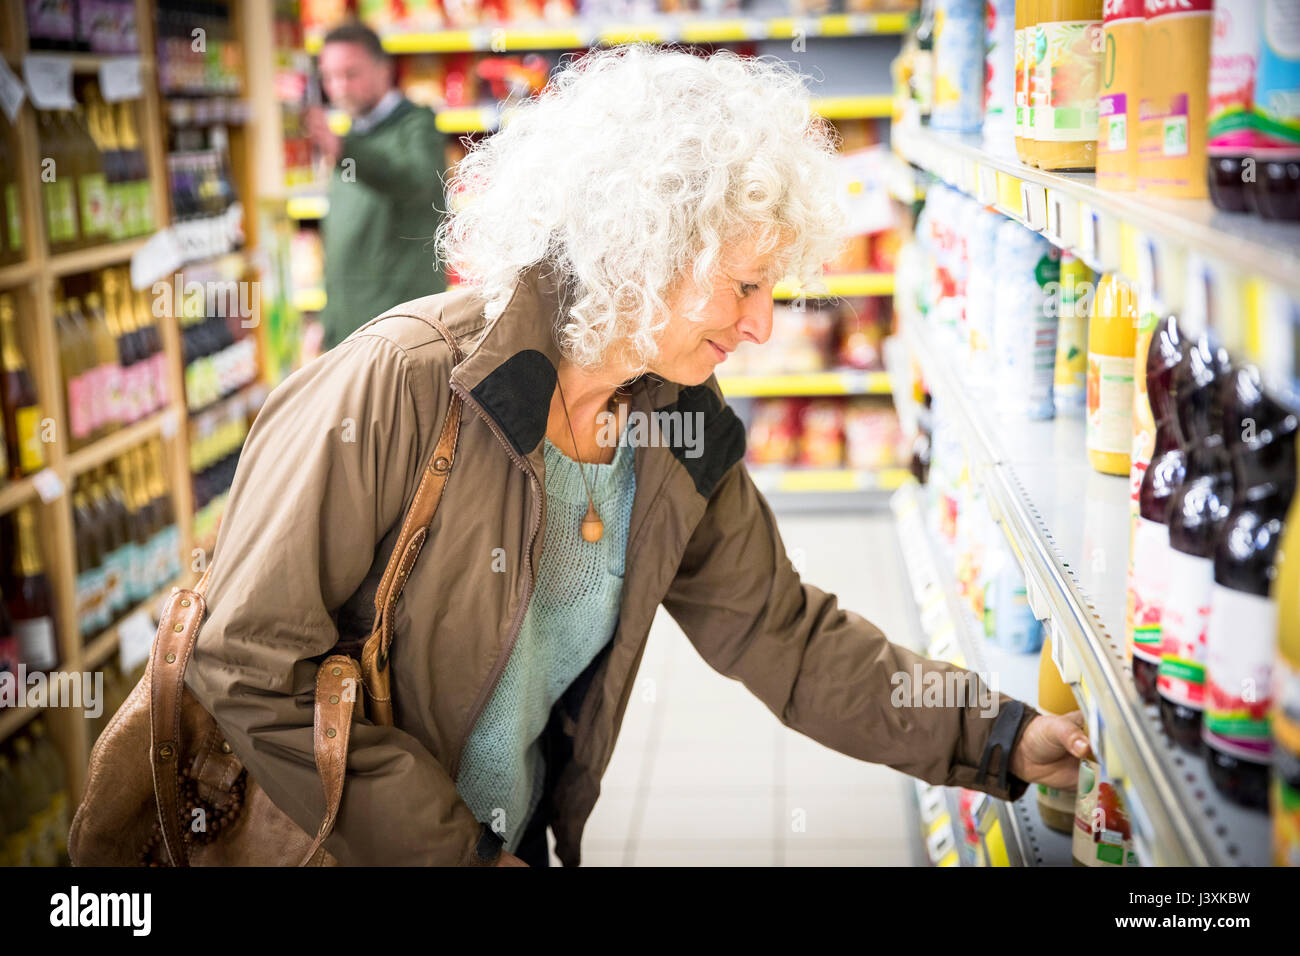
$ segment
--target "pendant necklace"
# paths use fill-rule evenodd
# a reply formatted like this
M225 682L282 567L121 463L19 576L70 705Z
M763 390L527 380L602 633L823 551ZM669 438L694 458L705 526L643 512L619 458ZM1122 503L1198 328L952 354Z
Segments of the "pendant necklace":
M584 540L590 543L595 543L601 540L604 528L602 520L594 505L594 498L579 456L576 438L569 415L562 387L557 379L557 385L559 389L563 408L572 439L579 472L583 479L584 485L587 492L589 504L588 510L581 523L581 534Z

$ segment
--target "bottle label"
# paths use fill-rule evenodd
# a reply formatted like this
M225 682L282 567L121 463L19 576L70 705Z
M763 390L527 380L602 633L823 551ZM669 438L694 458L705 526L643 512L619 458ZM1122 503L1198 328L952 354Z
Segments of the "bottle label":
M78 189L81 204L80 209L82 227L86 237L101 237L107 233L107 184L103 173L82 175L79 180Z
M1300 144L1300 71L1300 7L1290 2L1270 2L1264 4L1262 36L1265 41L1260 43L1256 82L1253 99L1258 122L1265 145L1271 147L1294 147Z
M122 569L122 549L118 548L106 555L102 566L105 576L104 591L107 614L110 621L118 609L125 605L124 594L124 585Z
M118 423L123 422L122 411L122 367L117 363L101 365L104 416L105 422Z
M74 376L68 383L69 403L69 427L73 437L79 439L87 438L93 432L91 393L94 384L87 381L88 374Z
M17 637L20 657L29 670L47 671L54 669L58 661L57 648L53 620L47 616L38 618L14 621L14 630Z
M1034 27L1027 53L1030 63L1030 121L1032 138L1039 141L1058 142L1096 141L1098 136L1102 57L1101 21L1079 20L1041 23Z
M1131 589L1133 600L1133 656L1150 664L1159 664L1161 659L1162 635L1162 611L1164 607L1169 578L1167 556L1171 551L1168 541L1168 529L1164 524L1138 516L1134 535Z
M97 567L83 572L76 577L75 594L79 632L83 637L98 631L103 597L103 574Z
M1300 661L1289 660L1284 654L1278 654L1273 671L1273 691L1276 704L1272 714L1272 727L1275 767L1272 777L1271 800L1273 831L1274 865L1300 867Z
M1128 141L1127 108L1127 94L1122 93L1104 95L1099 98L1099 125L1098 148L1100 152L1121 153L1127 151Z
M1168 587L1161 621L1162 629L1161 656L1158 674L1157 689L1161 696L1177 704L1201 710L1204 705L1205 655L1210 612L1210 595L1213 582L1213 563L1211 559L1189 555L1170 546L1167 553Z
M115 242L127 237L126 220L126 195L124 183L115 183L108 186L108 209L107 226L109 238Z
M1132 446L1132 416L1134 404L1134 357L1120 357L1089 352L1087 359L1087 411L1086 446L1089 450L1106 453L1129 454Z
M39 406L28 406L14 410L19 452L19 467L24 474L33 474L43 468L45 461L44 450L41 438L41 426L42 414Z
M1231 5L1218 2L1214 11L1208 94L1208 132L1210 148L1220 151L1249 148L1257 143L1256 119L1252 106L1258 59L1259 30L1258 5L1253 3Z
M1277 605L1268 598L1231 589L1216 583L1212 586L1211 609L1206 648L1206 682L1203 736L1215 749L1243 759L1263 764L1270 762L1269 713L1272 703L1272 667L1276 651Z
M5 186L5 204L7 212L7 224L8 242L11 252L20 253L25 247L19 196L16 183L10 183Z
M1027 112L1028 104L1026 62L1026 38L1029 31L1024 28L1015 29L1014 43L1015 67L1015 108L1014 112L1015 136L1023 138L1027 131Z

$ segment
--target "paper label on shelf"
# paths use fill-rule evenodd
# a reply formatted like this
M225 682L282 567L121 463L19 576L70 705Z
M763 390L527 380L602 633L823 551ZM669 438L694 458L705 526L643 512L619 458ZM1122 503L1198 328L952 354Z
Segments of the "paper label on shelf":
M1027 227L1040 232L1045 229L1047 222L1047 204L1045 188L1037 184L1021 180L1020 185L1021 200L1020 217Z
M172 275L184 265L185 258L173 232L169 229L164 229L157 232L139 249L131 256L130 271L130 280L134 288L145 288L161 278Z
M170 440L175 437L179 429L179 416L175 408L168 410L163 416L160 423L160 433L162 438Z
M29 55L23 59L23 77L34 108L46 110L71 110L74 105L72 86L72 65L69 60L50 56Z
M138 99L142 96L141 62L139 57L124 57L105 60L101 65L99 71L99 83L103 99L109 103Z
M0 57L0 104L11 125L15 123L22 103L26 96L26 91L18 77L14 74L5 60Z
M124 673L129 673L140 663L148 658L157 629L148 611L140 610L123 619L118 627L119 665Z
M65 490L63 482L57 472L50 468L45 468L32 476L32 483L43 502L49 504L62 496Z

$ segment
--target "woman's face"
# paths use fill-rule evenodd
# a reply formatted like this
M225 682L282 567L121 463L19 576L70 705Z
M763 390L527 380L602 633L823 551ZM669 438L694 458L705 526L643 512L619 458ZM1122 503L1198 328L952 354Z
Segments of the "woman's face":
M773 281L770 277L772 255L756 256L751 248L741 246L724 257L714 276L712 291L699 320L686 318L682 307L684 288L669 299L671 317L658 338L659 354L649 365L649 371L669 381L688 386L704 383L742 340L763 344L771 336L773 317Z

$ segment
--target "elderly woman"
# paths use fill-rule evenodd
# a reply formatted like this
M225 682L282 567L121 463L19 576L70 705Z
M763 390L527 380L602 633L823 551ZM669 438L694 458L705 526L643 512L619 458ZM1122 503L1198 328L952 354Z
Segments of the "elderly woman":
M745 431L712 376L740 342L765 343L771 332L773 283L787 274L811 283L836 246L832 130L813 116L802 76L781 65L719 53L708 57L630 47L592 53L562 68L546 91L461 161L448 193L467 197L443 223L439 249L465 284L377 317L273 391L251 431L232 487L207 593L210 613L185 679L262 789L306 833L316 832L324 807L313 758L312 683L316 660L372 626L374 595L454 397L463 405L450 476L393 618L391 727L359 718L353 727L341 808L325 848L342 864L546 864L548 825L561 861L576 866L584 824L597 800L656 610L662 603L711 667L744 683L785 725L843 753L927 779L1016 799L1031 781L1069 787L1087 747L1079 719L1042 716L949 664L920 659L798 576L786 556L772 513L744 467ZM900 680L969 679L958 699L896 693Z

